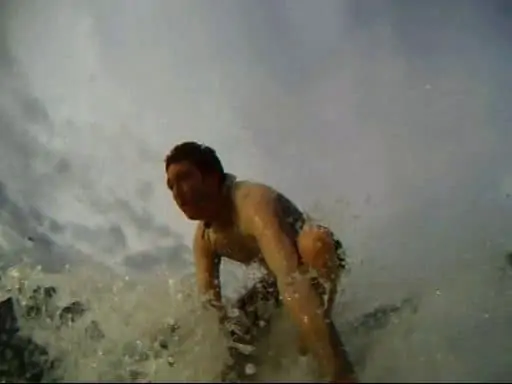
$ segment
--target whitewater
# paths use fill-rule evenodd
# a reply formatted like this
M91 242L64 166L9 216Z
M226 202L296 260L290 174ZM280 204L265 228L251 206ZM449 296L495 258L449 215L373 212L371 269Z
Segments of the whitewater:
M54 305L59 308L78 300L88 309L71 327L60 327L45 319L21 319L21 328L60 362L52 381L219 381L222 367L228 361L227 342L210 312L203 310L196 295L190 244L194 226L175 207L165 185L163 158L173 145L184 140L198 140L215 147L229 172L273 185L318 220L332 227L346 245L350 266L334 311L335 322L355 363L361 381L426 381L447 380L504 381L512 379L512 177L512 137L509 101L512 96L510 17L504 2L434 1L406 5L399 1L250 2L228 1L68 1L22 2L2 0L0 10L0 300L16 295L18 313L28 302L31 291L38 286L55 286ZM257 368L246 380L316 381L314 362L296 355L295 332L285 312L276 311L268 334L256 344ZM222 286L227 302L232 304L260 275L260 271L226 262L221 268ZM93 340L87 330L95 322L104 336Z

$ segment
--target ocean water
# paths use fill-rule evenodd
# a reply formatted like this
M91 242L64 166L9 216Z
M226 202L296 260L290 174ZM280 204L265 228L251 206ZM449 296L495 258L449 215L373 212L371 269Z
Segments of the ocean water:
M1 298L15 297L22 331L46 348L59 363L52 379L58 381L206 381L219 379L228 357L226 336L217 328L214 315L202 309L196 296L190 245L193 224L183 220L165 188L162 158L174 143L192 138L216 147L230 173L272 184L337 233L347 248L350 266L336 304L334 318L362 381L508 381L512 376L511 322L512 318L512 269L508 253L512 250L511 116L509 107L511 84L508 10L503 2L430 2L413 6L400 2L327 1L314 6L309 2L219 2L97 1L0 2L0 232ZM255 345L255 372L245 380L313 381L318 377L312 359L297 356L294 330L285 312L276 311L268 332ZM58 326L58 320L24 319L21 314L36 286L54 286L57 292L47 312L53 314L76 300L87 309L71 326ZM223 292L232 303L257 279L259 271L226 262L221 269ZM88 330L94 321L105 337L93 341Z

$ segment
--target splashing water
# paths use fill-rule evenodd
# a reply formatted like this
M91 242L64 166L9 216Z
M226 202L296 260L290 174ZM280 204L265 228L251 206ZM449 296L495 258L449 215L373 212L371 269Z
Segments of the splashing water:
M55 320L22 318L22 330L48 349L50 355L60 362L51 379L59 381L107 381L111 380L192 381L220 380L223 366L228 363L227 340L217 325L215 314L202 308L196 294L193 276L187 275L180 279L169 279L165 273L142 277L129 278L108 268L97 265L73 267L61 274L49 274L27 266L12 267L4 275L1 289L2 297L18 292L19 306L27 305L27 294L37 286L55 286L57 293L54 306L61 308L70 302L79 301L87 308L86 313L70 326L58 326ZM362 380L377 381L442 380L464 380L470 371L477 378L499 381L508 376L510 364L510 345L500 334L511 318L512 286L510 267L502 263L486 269L459 271L457 281L448 283L440 281L436 289L394 305L382 305L364 314L350 313L350 304L345 300L339 301L335 317ZM312 381L318 379L312 359L299 357L296 347L296 332L285 312L279 311L273 315L270 330L257 342L255 364L246 364L247 380ZM465 305L465 313L453 312L452 304L469 293L471 298ZM92 321L96 323L104 337L92 339L88 331ZM486 344L495 353L484 358L481 351ZM474 337L481 332L486 334L486 343ZM482 291L482 283L489 288ZM442 332L437 326L443 322Z
M69 326L57 326L57 321L25 319L21 328L32 335L36 341L48 348L50 354L61 361L56 377L65 381L102 381L144 379L155 381L175 380L182 381L214 380L219 377L221 367L228 357L224 340L215 323L215 317L205 311L200 311L189 281L175 282L162 276L153 276L151 280L135 282L106 268L92 267L71 268L63 274L45 274L27 267L17 267L9 270L3 280L3 294L21 291L21 297L26 292L31 292L35 286L54 286L57 290L56 307L74 301L82 302L87 309L86 314ZM86 330L91 321L97 324L105 338L91 338ZM166 350L159 347L160 338L170 336ZM173 326L179 328L167 336L166 329Z
M15 296L18 314L29 304L32 290L39 285L56 287L53 312L84 308L82 315L70 326L58 326L59 315L50 320L19 317L21 332L33 336L58 362L53 380L99 380L205 381L218 379L229 357L214 315L201 309L193 283L189 245L192 230L171 207L162 180L162 156L174 142L193 137L216 147L230 171L271 183L308 207L316 202L323 218L339 231L352 259L352 272L335 309L335 319L363 381L455 380L502 381L512 378L511 313L512 303L511 268L502 256L512 245L510 182L510 53L508 21L494 16L495 1L466 8L435 1L413 6L384 1L374 6L357 1L333 2L217 2L213 5L199 2L62 2L49 0L43 3L0 2L0 255L3 266L1 297ZM268 333L256 345L256 363L245 368L251 380L314 380L314 363L296 355L295 331L285 312L277 312ZM223 291L234 300L253 279L228 265L222 272ZM96 324L105 337L89 337L91 324ZM30 247L29 266L19 262ZM394 220L406 211L407 220ZM350 202L340 208L339 198Z

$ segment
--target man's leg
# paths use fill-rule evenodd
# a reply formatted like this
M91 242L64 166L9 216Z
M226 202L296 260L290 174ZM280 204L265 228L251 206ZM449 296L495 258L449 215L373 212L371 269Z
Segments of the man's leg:
M341 242L335 238L330 229L322 226L306 225L301 232L297 240L297 247L302 261L306 269L318 276L312 279L313 284L321 298L325 308L324 312L325 318L331 329L331 341L336 348L340 356L340 360L347 363L347 374L354 374L354 370L343 344L331 318L333 307L336 297L339 279L345 265L344 255ZM304 354L308 353L304 337L299 337L299 353Z
M328 228L321 226L307 226L301 231L297 240L297 247L302 261L307 271L314 275L315 287L322 298L325 308L325 314L327 318L331 318L332 309L337 293L338 283L341 273L344 268L344 258L343 249L340 241L336 239Z

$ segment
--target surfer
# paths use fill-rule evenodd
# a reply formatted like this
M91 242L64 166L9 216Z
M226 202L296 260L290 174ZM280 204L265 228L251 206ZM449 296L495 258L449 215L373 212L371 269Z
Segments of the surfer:
M257 262L264 267L276 282L281 300L299 329L299 352L313 354L326 377L332 382L356 382L355 373L331 320L331 314L339 277L345 266L342 244L327 227L311 223L299 209L286 197L269 186L260 183L237 180L234 175L226 173L218 156L211 147L194 142L183 142L172 149L165 159L166 183L177 205L187 218L198 222L193 242L193 247L199 292L204 297L206 302L218 311L221 319L225 316L220 287L219 270L221 258L225 257L246 265Z

